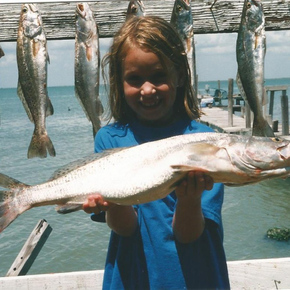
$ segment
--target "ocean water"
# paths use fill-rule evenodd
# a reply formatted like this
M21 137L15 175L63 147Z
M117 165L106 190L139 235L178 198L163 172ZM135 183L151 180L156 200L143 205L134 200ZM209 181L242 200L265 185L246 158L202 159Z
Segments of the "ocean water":
M50 87L49 94L55 111L53 116L47 117L47 130L56 150L56 157L49 156L45 159L27 159L27 149L30 142L34 125L29 121L17 94L16 89L0 89L0 171L27 184L35 184L43 182L50 178L54 171L70 162L87 155L93 153L93 139L92 126L86 118L75 96L73 87ZM106 224L92 222L87 214L82 211L65 215L57 214L53 206L46 206L32 209L24 213L0 234L0 276L5 276L31 232L40 219L44 219L49 223L53 230L30 270L29 274L49 273L103 269L105 260L110 231ZM226 253L228 260L238 260L262 258L290 257L290 242L280 242L268 239L265 234L269 228L278 227L285 227L290 228L290 179L282 180L278 179L254 185L238 187L226 187L223 211L224 231L225 237L224 241ZM267 85L280 85L285 84L290 86L290 79L266 80ZM199 88L208 83L212 88L217 87L217 82L204 82L199 84ZM227 81L221 81L221 88L227 89ZM275 107L275 113L279 114L279 101Z

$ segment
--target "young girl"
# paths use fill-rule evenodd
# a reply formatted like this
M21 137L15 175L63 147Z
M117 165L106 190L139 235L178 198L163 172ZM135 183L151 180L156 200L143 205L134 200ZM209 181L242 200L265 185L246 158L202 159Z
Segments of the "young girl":
M229 289L229 283L225 256L223 246L223 233L221 215L221 210L223 199L223 184L214 184L212 179L200 172L190 172L187 177L176 189L164 199L134 206L120 206L105 201L97 194L89 197L83 207L87 213L93 213L91 217L93 221L100 221L104 219L112 230L105 268L103 289ZM180 134L213 131L196 121L200 115L197 102L193 97L188 62L181 40L169 23L158 17L146 16L132 18L124 24L114 38L110 51L104 60L104 64L109 64L110 91L109 96L111 115L115 122L99 129L95 141L95 151L99 152L111 148L131 146Z

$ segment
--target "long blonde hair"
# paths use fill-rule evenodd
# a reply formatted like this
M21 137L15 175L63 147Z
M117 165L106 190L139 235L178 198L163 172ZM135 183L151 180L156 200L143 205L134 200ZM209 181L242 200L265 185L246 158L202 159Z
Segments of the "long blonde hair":
M169 60L181 74L183 78L183 85L177 88L177 95L175 105L175 112L181 116L187 116L191 119L196 119L200 117L200 112L197 100L194 96L193 89L191 83L191 76L186 54L182 42L174 28L165 20L156 16L142 16L140 17L134 17L126 21L114 37L110 50L105 56L102 63L103 75L105 80L105 67L109 63L109 98L110 112L109 119L115 118L113 120L126 124L134 114L131 109L127 104L124 96L122 74L122 66L128 50L136 46L147 51L151 51L157 55L162 63Z

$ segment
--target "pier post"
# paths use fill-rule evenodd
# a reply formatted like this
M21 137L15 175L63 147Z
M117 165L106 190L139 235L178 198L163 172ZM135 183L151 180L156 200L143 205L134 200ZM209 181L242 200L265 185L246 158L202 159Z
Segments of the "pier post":
M245 100L245 120L246 128L251 128L251 110L249 104L247 100Z
M228 82L228 125L229 127L233 127L233 79L229 79Z
M286 90L283 90L282 93L281 100L281 104L282 122L282 135L289 135L289 114L288 101L288 97L286 94Z
M269 116L270 114L273 119L273 115L274 101L274 97L275 91L270 91L270 96L269 111Z

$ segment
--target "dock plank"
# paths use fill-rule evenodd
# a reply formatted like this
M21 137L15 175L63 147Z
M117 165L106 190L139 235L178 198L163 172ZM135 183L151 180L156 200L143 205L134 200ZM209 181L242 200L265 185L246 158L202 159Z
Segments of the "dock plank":
M246 122L244 118L240 116L233 114L233 126L229 126L228 117L228 112L227 108L219 107L213 107L211 108L202 108L202 112L204 113L200 119L201 123L203 123L207 125L215 130L219 132L226 133L237 133L244 134L249 133L251 132L251 128L246 128Z
M233 261L228 261L228 268L231 288L236 290L243 289L290 289L290 261L290 257L286 258ZM48 290L79 290L77 289L95 290L102 289L103 274L103 270L96 270L94 271L86 271L62 273L48 274L21 276L0 278L0 289L10 289L33 290L45 289Z

